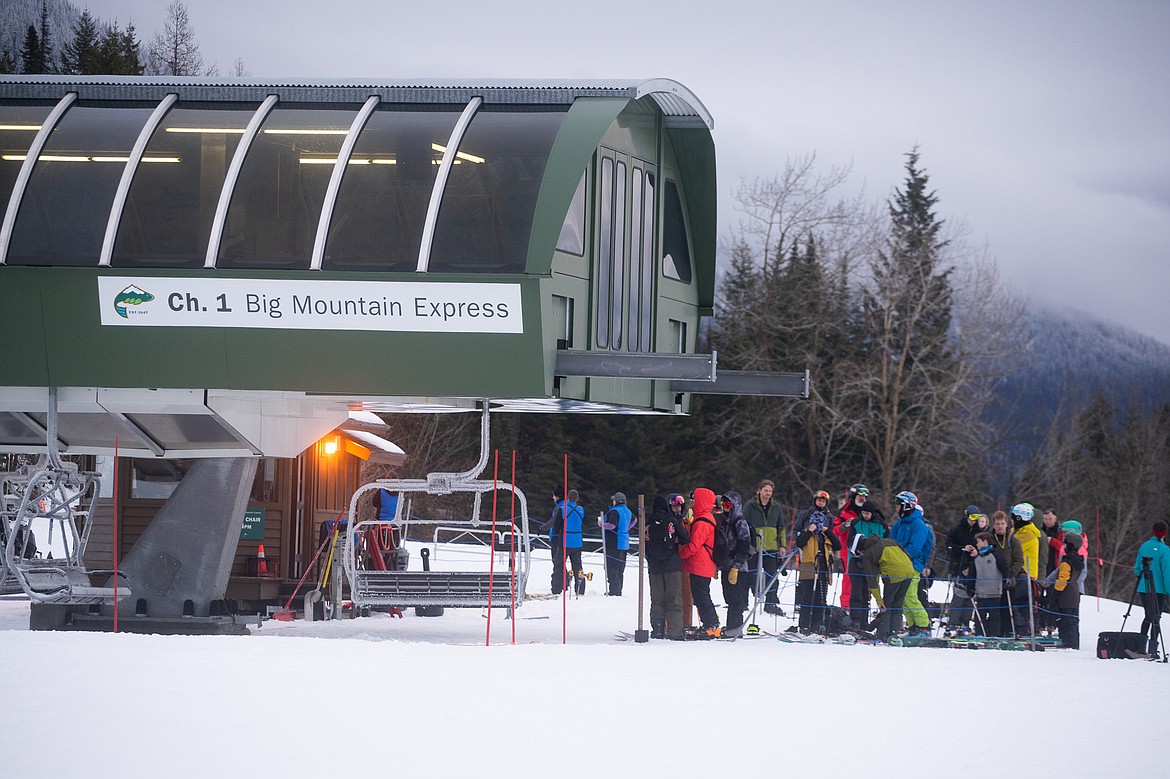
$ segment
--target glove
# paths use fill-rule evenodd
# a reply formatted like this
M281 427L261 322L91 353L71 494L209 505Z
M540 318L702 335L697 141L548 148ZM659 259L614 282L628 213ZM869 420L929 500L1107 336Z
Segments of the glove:
M728 572L728 580L731 585L736 585L738 578L738 568L732 567Z

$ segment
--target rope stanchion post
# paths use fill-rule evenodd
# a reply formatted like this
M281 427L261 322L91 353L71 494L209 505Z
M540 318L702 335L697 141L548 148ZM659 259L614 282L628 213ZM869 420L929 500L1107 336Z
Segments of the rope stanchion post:
M490 646L490 639L494 576L494 560L496 543L498 494L497 490L498 484L498 450L495 449L493 471L493 490L491 535L492 541L489 556L488 595L487 600L487 624L485 640L485 646Z
M567 575L565 571L565 558L567 554L567 503L568 489L567 484L568 458L567 451L563 456L563 496L562 507L562 530L561 534L562 552L561 558L562 576L562 645L567 644L567 603L568 597L566 589L567 581Z
M113 587L114 591L113 614L113 633L118 633L119 607L118 589L119 547L119 525L118 521L119 503L118 499L119 487L119 476L118 459L119 440L116 435L114 444L113 495L113 542L112 546L113 558Z
M516 579L515 536L515 489L516 451L512 449L511 456L511 490L510 513L510 535L509 564L511 591L511 644L516 644Z
M638 595L638 622L635 637L635 643L649 643L649 631L644 628L645 551L646 545L646 538L644 494L639 494L637 503L638 513L639 554L638 565L639 580Z

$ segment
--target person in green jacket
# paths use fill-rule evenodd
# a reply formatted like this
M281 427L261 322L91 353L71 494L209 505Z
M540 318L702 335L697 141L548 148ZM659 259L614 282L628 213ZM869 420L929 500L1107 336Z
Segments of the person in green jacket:
M853 540L852 554L859 555L863 571L869 577L870 591L882 612L876 623L876 636L884 641L901 626L901 618L904 613L910 627L909 636L929 636L929 618L917 595L919 575L910 558L893 538L879 538L856 535ZM883 597L879 583L884 585L885 593Z
M778 583L775 579L781 554L786 546L786 536L783 525L782 507L773 499L774 483L767 478L759 483L756 495L743 506L744 515L756 534L762 554L762 579L759 567L760 557L752 557L750 574L752 591L758 600L760 595L756 587L772 582L764 598L764 612L770 614L783 615L778 598Z

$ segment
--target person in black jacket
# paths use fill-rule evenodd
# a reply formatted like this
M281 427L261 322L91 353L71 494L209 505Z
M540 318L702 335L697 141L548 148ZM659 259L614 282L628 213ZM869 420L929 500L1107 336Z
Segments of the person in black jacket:
M961 573L969 567L970 556L966 550L975 546L975 535L980 532L979 519L981 512L978 506L968 505L964 515L948 533L945 539L952 590L952 597L948 608L947 629L951 634L968 632L973 613L971 594L974 588L973 580Z
M722 567L722 589L727 608L726 625L722 633L722 637L733 638L743 635L744 614L747 610L751 586L750 567L755 555L754 532L742 509L742 497L738 492L728 491L722 497L723 516L717 521L723 524L717 533L725 527L730 541L728 548L729 559L725 562L715 561Z
M650 610L651 638L679 640L683 639L682 582L682 566L678 545L688 543L691 535L685 524L683 510L686 501L681 494L672 493L666 498L656 495L646 527L646 559L648 567L651 603Z

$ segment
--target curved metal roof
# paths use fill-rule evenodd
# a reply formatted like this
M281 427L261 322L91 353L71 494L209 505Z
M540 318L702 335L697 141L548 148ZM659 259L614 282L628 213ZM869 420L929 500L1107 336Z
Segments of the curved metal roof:
M58 75L30 76L0 75L0 99L59 99L62 86L77 92L81 100L160 99L167 93L178 92L182 100L209 101L258 101L275 92L287 102L362 102L373 94L392 103L466 103L472 96L481 96L486 104L565 105L581 97L625 97L632 100L652 96L671 125L714 127L713 117L699 99L686 86L669 79L315 79L285 78L276 80L189 77L78 76Z

